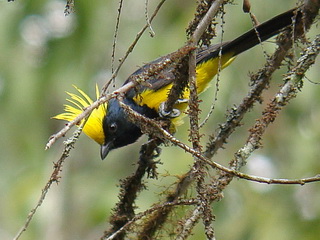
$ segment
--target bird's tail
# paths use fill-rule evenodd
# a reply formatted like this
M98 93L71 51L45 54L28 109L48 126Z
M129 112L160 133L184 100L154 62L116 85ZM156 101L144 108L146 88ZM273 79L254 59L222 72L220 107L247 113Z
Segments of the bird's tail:
M273 18L259 25L255 28L248 31L237 38L229 42L223 44L222 48L218 46L201 61L205 61L214 58L218 56L220 51L222 55L230 53L233 57L249 49L262 42L279 33L282 29L295 23L301 20L303 14L296 8L295 8L276 16Z

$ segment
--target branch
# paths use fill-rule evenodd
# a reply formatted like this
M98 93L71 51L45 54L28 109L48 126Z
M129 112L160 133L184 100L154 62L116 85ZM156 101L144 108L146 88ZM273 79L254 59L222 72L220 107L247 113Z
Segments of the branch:
M188 113L190 121L190 130L189 137L192 144L193 149L199 152L201 152L202 147L200 143L199 122L199 112L200 112L196 81L196 52L192 51L190 55L189 66L189 85L190 93L189 106ZM207 239L214 239L214 231L211 225L213 221L213 216L208 197L205 193L205 187L206 189L205 180L206 173L205 164L199 158L195 157L194 162L190 175L193 175L195 180L196 180L197 186L196 188L198 197L200 203L198 207L199 207L205 228L205 232Z
M190 39L190 42L193 44L197 44L205 31L211 22L212 20L217 14L219 10L224 3L226 1L222 0L218 0L214 1L205 15L201 20L201 22L197 25L196 29L192 35Z
M240 126L244 115L253 108L254 104L261 101L261 94L267 87L269 85L272 74L281 66L282 62L292 46L295 39L302 38L307 30L309 29L312 23L312 19L314 19L316 15L314 10L309 16L305 11L307 5L301 10L304 14L303 21L295 22L292 27L295 31L289 30L278 36L278 47L273 55L268 60L263 69L259 70L256 74L251 76L252 86L248 94L237 107L232 108L225 123L220 125L220 127L215 135L210 137L210 140L205 151L205 155L209 158L213 157L216 153L226 142L228 138L238 126Z
M190 216L186 219L184 221L182 225L182 228L176 238L176 240L185 240L189 237L192 232L192 230L195 226L199 220L200 217L202 213L201 206L197 206L192 212Z
M165 112L171 112L175 103L176 103L185 87L187 86L188 80L188 61L186 61L186 57L188 57L188 53L181 55L180 64L175 68L174 73L176 77L167 99L167 100L164 104L164 108ZM213 2L208 10L204 16L201 20L196 29L187 43L183 48L189 49L189 52L195 49L199 41L207 28L211 22L213 18L221 7L225 0L218 0Z
M136 171L133 175L128 177L124 180L122 180L120 185L121 193L120 191L119 201L116 206L110 219L111 227L105 232L104 236L114 236L115 233L117 233L117 239L124 239L125 235L124 231L118 232L125 226L135 218L135 212L134 214L135 205L135 201L139 192L146 187L142 182L142 179L150 167L150 163L154 156L154 148L158 147L158 142L155 140L151 140L151 141L143 145L141 149L139 165Z
M64 142L65 147L63 152L59 160L55 163L54 164L54 169L50 177L50 178L43 189L40 197L36 205L29 213L27 217L26 221L24 225L19 231L15 237L14 240L18 240L21 236L27 229L31 221L36 213L38 209L42 204L50 188L54 182L58 184L59 182L60 176L59 176L65 161L69 155L69 152L73 149L75 144L81 133L82 129L81 126L80 128L76 130L71 138Z
M286 82L277 94L270 102L265 109L261 118L257 120L255 124L249 131L251 133L247 141L246 145L237 152L235 162L240 163L244 163L250 154L261 146L260 141L263 135L267 128L275 119L279 113L282 108L287 105L292 98L296 97L297 93L302 87L302 80L304 76L306 71L314 64L316 58L319 53L320 49L320 35L318 35L310 45L306 49L302 55L297 61L296 65L287 75L284 80Z
M161 0L157 6L149 21L145 25L137 34L136 37L133 42L128 49L124 56L120 59L118 67L116 68L110 78L102 88L102 93L105 93L111 83L115 78L117 75L123 64L126 60L130 53L131 53L141 37L150 24L158 13L158 12L166 0Z

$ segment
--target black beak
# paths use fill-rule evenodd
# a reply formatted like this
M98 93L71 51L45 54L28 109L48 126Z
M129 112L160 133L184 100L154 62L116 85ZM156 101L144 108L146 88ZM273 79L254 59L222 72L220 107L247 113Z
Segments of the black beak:
M112 141L105 144L101 145L100 154L102 160L104 160L108 154L113 148L113 142Z

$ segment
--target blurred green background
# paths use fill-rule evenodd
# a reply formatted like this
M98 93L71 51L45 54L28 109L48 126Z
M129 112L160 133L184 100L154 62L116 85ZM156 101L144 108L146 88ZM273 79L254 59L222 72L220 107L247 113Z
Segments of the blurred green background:
M118 1L76 1L76 12L64 17L65 1L17 0L11 3L1 0L0 5L0 207L0 239L12 239L24 223L28 213L35 205L52 171L53 164L59 157L63 148L63 140L59 140L50 150L45 151L44 147L50 135L61 129L64 123L50 118L63 111L67 91L75 92L71 84L76 85L93 96L96 82L100 87L111 75L111 52ZM114 150L103 163L99 157L99 146L83 134L64 166L59 185L53 185L46 199L21 239L67 239L98 239L107 227L107 223L111 210L117 201L119 180L131 174L135 169L140 145L147 137L142 138L139 142L120 150ZM285 240L298 239L314 240L320 237L320 184L316 183L299 186L269 186L235 179L225 192L225 198L213 205L216 220L214 225L218 239L230 240L277 239ZM312 176L320 172L320 126L320 86L306 80L302 91L281 114L274 124L270 127L263 141L265 147L257 151L243 171L260 176L279 178L299 178ZM115 87L119 87L132 72L142 65L160 56L175 50L185 42L185 30L194 13L195 1L176 0L167 1L152 24L156 36L152 38L146 32L118 75ZM206 134L213 133L218 124L224 121L226 110L239 102L248 90L248 73L262 66L264 59L260 46L242 55L227 69L221 74L216 109L203 131ZM161 197L161 192L166 190L176 179L174 175L184 174L192 163L192 158L176 147L163 147L161 158L163 163L158 169L160 176L158 180L146 180L148 189L142 193L137 202L138 211L146 209ZM116 59L122 57L138 32L145 23L145 0L132 0L124 2L117 45ZM249 16L242 12L241 0L226 7L224 40L229 40L248 30L252 25ZM245 124L229 140L225 150L221 150L214 160L226 165L232 158L235 151L243 145L248 135L247 130L260 115L264 105L258 105L245 119ZM261 22L296 5L294 0L270 1L252 1L252 10ZM287 67L275 74L273 83L264 97L267 101L275 94ZM202 115L206 115L216 91L212 88L202 95ZM310 80L319 83L319 58L317 64L306 74ZM179 128L176 137L187 142L188 123ZM202 224L198 224L195 235L191 239L204 239ZM149 16L159 1L149 1ZM271 52L275 44L266 43L264 49ZM315 35L319 29L314 29L310 35ZM209 138L205 134L203 142ZM215 41L220 42L219 36Z

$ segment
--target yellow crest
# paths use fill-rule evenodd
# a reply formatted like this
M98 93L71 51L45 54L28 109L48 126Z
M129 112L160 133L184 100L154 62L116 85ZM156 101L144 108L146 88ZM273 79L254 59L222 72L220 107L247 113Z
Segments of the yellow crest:
M83 109L87 107L93 103L93 100L85 93L80 89L73 85L80 94L80 95L75 94L67 92L70 97L71 98L66 100L73 105L64 104L64 109L65 113L60 114L53 117L55 119L70 121L74 120L78 115L82 113ZM102 103L98 108L93 110L83 128L83 132L88 136L94 140L101 145L104 144L105 138L103 130L103 120L106 114L106 105ZM99 97L99 90L97 85L96 87L96 94L97 100ZM82 121L79 125L83 122Z

